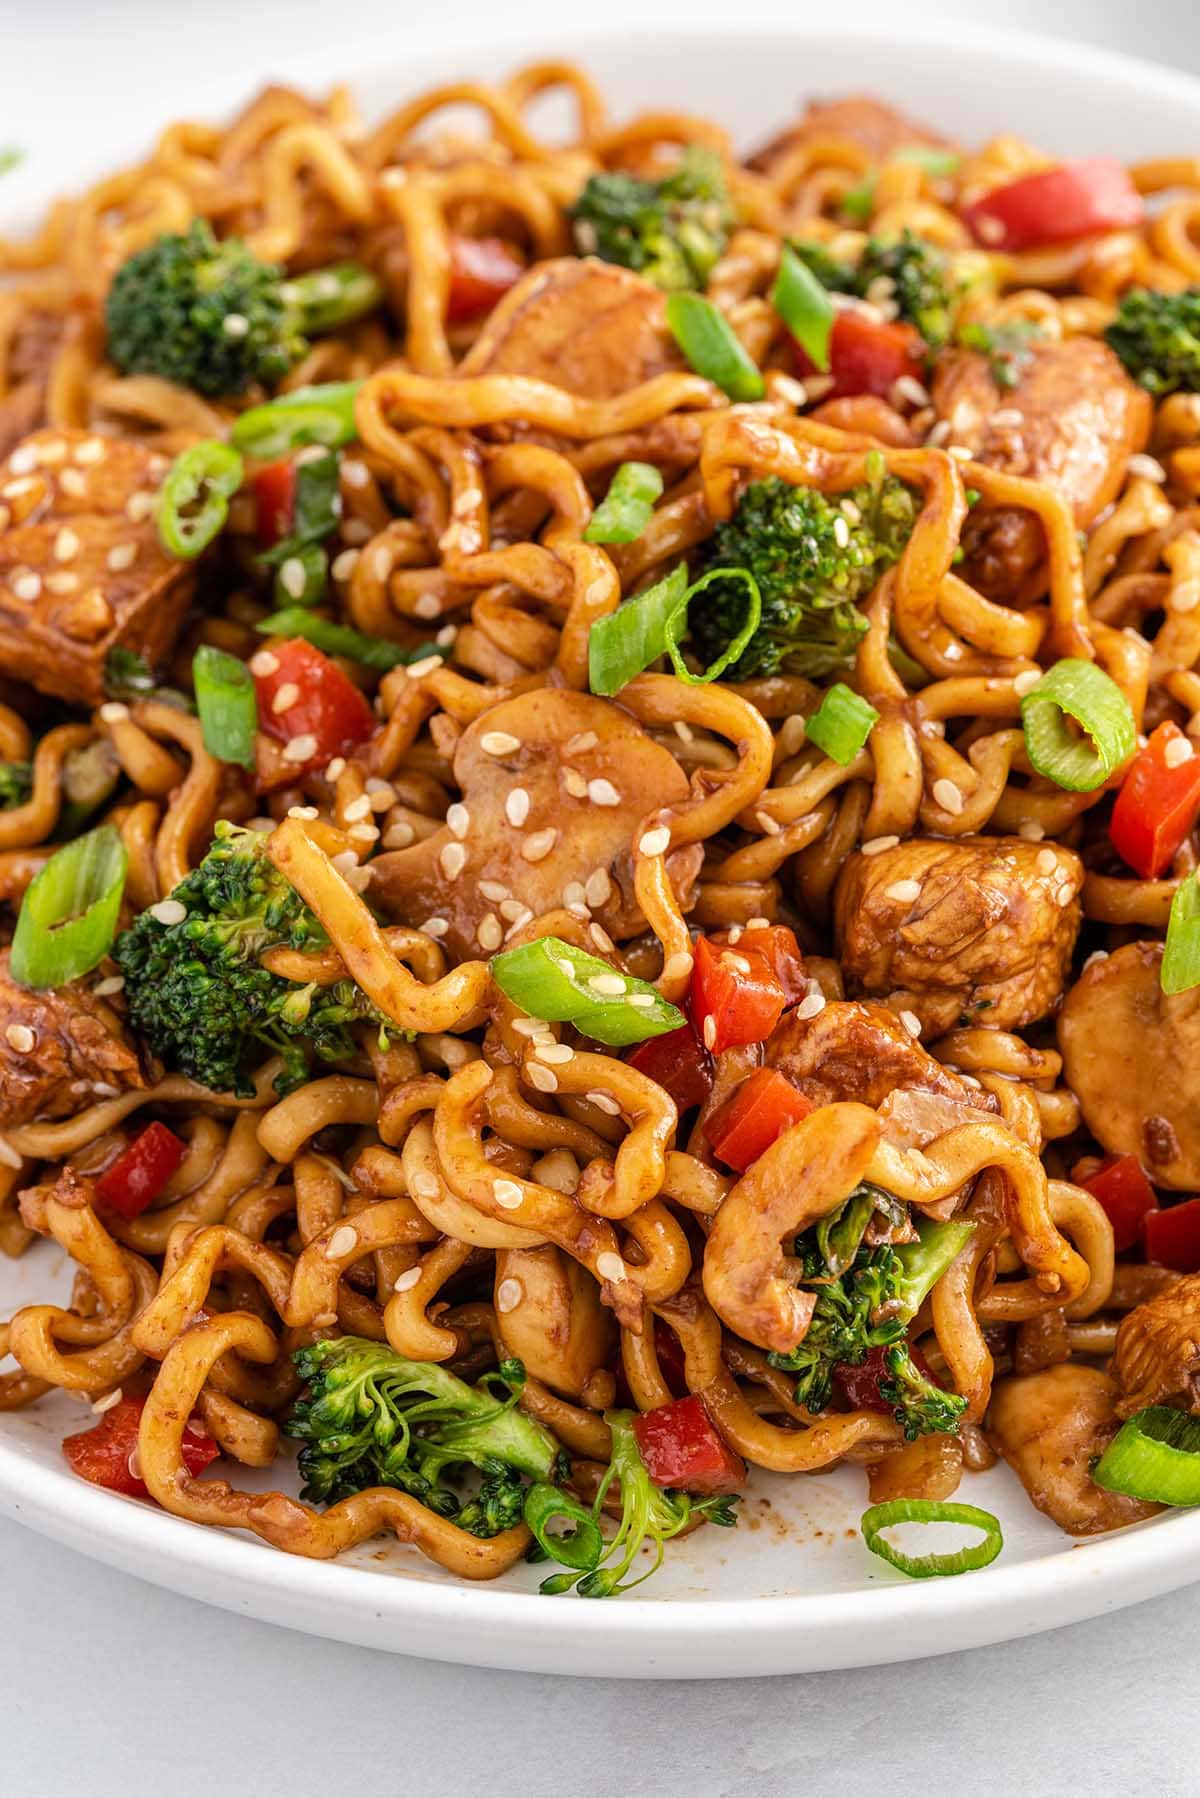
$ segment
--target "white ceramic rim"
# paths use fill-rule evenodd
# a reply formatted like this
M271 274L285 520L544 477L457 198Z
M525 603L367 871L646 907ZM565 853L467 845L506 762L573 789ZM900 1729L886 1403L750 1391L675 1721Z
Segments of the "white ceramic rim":
M205 1528L85 1485L64 1469L49 1470L4 1437L0 1418L0 1510L42 1533L134 1575L231 1610L343 1640L434 1658L524 1670L632 1677L733 1677L865 1665L976 1646L1080 1620L1200 1580L1200 1512L1176 1514L1005 1567L1002 1561L964 1581L901 1582L882 1571L877 1584L852 1592L731 1599L557 1603L496 1587L436 1583L427 1579L287 1556L243 1536ZM1068 78L1144 99L1149 89L1200 117L1200 81L1155 65L1068 41L963 24L898 28L872 22L855 38L901 56L923 47L960 48L974 61L992 54L1044 76L1049 67ZM493 50L507 57L548 54L546 28L490 26L485 43L465 22L404 28L405 47L426 55L462 51L463 67L483 67ZM784 49L847 40L835 31L742 19L687 33L689 44L745 45L748 38ZM552 46L583 61L618 38L634 38L647 56L667 58L682 34L611 20ZM350 37L340 45L336 69L328 54L279 59L274 73L319 87L369 65L379 41ZM36 182L22 174L13 193L18 215L79 171L77 155L43 156L39 148ZM150 105L89 150L92 168L111 166L145 142L157 122ZM192 116L217 115L242 100L254 82L245 72L235 79L203 85L192 98Z

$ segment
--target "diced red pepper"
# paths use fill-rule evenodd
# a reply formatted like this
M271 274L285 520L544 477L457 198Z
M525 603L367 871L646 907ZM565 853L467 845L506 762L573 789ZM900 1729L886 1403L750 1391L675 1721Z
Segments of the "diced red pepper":
M728 1166L744 1173L785 1130L808 1115L816 1107L775 1068L760 1068L753 1072L704 1124L704 1132L716 1156Z
M781 924L742 928L735 943L732 932L716 932L710 939L713 943L735 948L739 952L751 952L764 958L785 993L787 1005L793 1004L804 998L809 988L802 954L793 930Z
M364 695L332 660L304 639L295 637L269 648L276 666L268 673L258 673L251 662L257 694L260 730L288 745L310 736L316 745L310 755L287 760L292 778L325 765L334 756L348 753L371 736L375 723L371 707ZM295 689L295 698L279 713L272 708L275 697L284 687Z
M887 1348L880 1346L870 1348L862 1364L839 1363L834 1372L835 1384L851 1409L871 1411L890 1415L895 1407L881 1393L880 1386L890 1378L886 1360ZM940 1384L921 1351L910 1343L909 1354L914 1364L924 1376L936 1384Z
M898 379L907 376L923 382L927 350L919 331L905 322L879 320L856 308L838 311L831 330L829 375L834 384L824 398L836 399L868 394L888 400ZM798 345L793 345L796 371L805 378L817 373L816 366Z
M456 234L451 237L450 248L451 274L446 320L451 324L469 322L486 314L526 271L524 265L505 241L497 237L476 238Z
M1093 1195L1102 1206L1113 1228L1115 1249L1119 1252L1131 1248L1140 1238L1146 1216L1158 1208L1156 1195L1137 1157L1131 1154L1111 1156L1093 1166L1078 1164L1072 1172L1072 1180Z
M123 1397L100 1417L95 1426L64 1439L63 1452L74 1472L89 1482L132 1497L150 1499L150 1493L139 1473L135 1472L139 1425L146 1400L141 1397ZM182 1437L182 1457L189 1473L194 1477L220 1456L218 1443L193 1419L188 1424Z
M646 1040L629 1056L629 1064L662 1087L673 1100L680 1114L701 1103L707 1098L713 1083L713 1060L689 1023L676 1030Z
M1184 1202L1153 1210L1145 1216L1143 1228L1146 1254L1149 1260L1184 1274L1200 1272L1200 1198L1193 1198Z
M715 1055L732 1046L763 1041L770 1035L788 1002L787 993L766 957L757 951L744 949L742 943L728 947L701 936L694 945L694 966L689 995L690 1016L701 1041Z
M988 248L1016 251L1065 242L1108 230L1138 226L1144 219L1144 204L1124 166L1113 157L1095 156L1066 162L995 189L964 209L962 215L978 242Z
M186 1152L186 1144L162 1123L155 1121L148 1125L97 1180L96 1189L98 1196L111 1208L127 1219L134 1219L156 1199L181 1164Z
M733 1493L741 1488L747 1474L741 1458L726 1444L709 1417L700 1396L695 1394L636 1416L632 1425L637 1444L652 1481L661 1487L682 1489L695 1494Z
M1132 760L1115 801L1109 827L1111 842L1124 861L1142 878L1155 879L1166 871L1200 815L1200 758L1183 732L1173 722L1165 721L1155 729L1144 749Z
M257 539L262 550L270 548L291 533L293 526L296 479L295 461L288 458L265 465L254 476Z

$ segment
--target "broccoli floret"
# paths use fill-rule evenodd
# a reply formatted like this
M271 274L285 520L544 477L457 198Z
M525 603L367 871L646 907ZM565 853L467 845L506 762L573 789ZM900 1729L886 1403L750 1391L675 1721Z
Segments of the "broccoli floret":
M351 1025L377 1015L355 983L345 978L328 987L302 986L270 973L258 959L267 948L283 945L306 951L325 947L327 940L319 922L265 854L266 835L219 822L215 841L199 866L169 896L185 908L180 922L164 924L151 907L116 940L113 953L123 975L131 1020L163 1062L213 1090L252 1096L249 1070L271 1052L283 1056L284 1068L275 1083L277 1092L288 1092L309 1078L311 1056L334 1062L354 1054Z
M32 764L28 762L14 762L0 762L0 809L11 809L25 804L32 792Z
M273 386L306 351L306 333L334 329L377 306L382 291L375 277L359 264L346 263L287 280L281 267L260 261L239 238L218 242L206 221L196 221L186 234L164 234L133 255L116 272L105 304L109 357L125 374L149 373L213 397L237 396L255 383Z
M881 471L878 478L843 495L831 496L772 477L748 486L731 518L716 527L703 558L706 569L746 568L757 580L763 605L759 629L725 678L736 681L788 672L817 677L850 664L868 624L858 605L903 552L917 515L918 503L911 489ZM693 647L706 663L716 659L738 633L745 616L745 588L743 582L714 580L693 599L688 618Z
M880 1396L891 1405L909 1440L927 1432L954 1432L967 1402L960 1395L941 1390L922 1373L912 1358L907 1339L908 1327L929 1291L962 1248L974 1226L963 1222L940 1223L923 1219L917 1224L918 1241L897 1246L860 1247L847 1273L832 1280L816 1231L806 1233L794 1246L804 1266L804 1284L817 1292L816 1306L805 1337L791 1353L769 1355L771 1364L797 1374L796 1401L815 1414L827 1409L832 1396L834 1374L840 1365L861 1366L873 1350L883 1349L888 1378L880 1381Z
M616 171L592 176L570 210L575 246L581 255L591 254L641 273L665 290L704 289L712 268L724 250L733 217L720 158L709 150L694 146L685 151L677 166L661 180L646 180Z
M935 247L905 228L898 239L869 238L856 265L839 262L821 242L802 241L791 244L792 249L827 290L871 299L874 284L883 278L892 284L888 296L896 306L899 318L915 326L932 351L942 347L950 337L955 296L948 280L946 257Z
M473 1387L439 1365L405 1359L385 1344L352 1336L318 1341L295 1352L293 1359L308 1392L297 1403L283 1431L304 1443L298 1460L306 1499L328 1504L373 1486L401 1489L478 1537L491 1537L521 1521L525 1492L523 1478L551 1481L561 1454L551 1434L516 1407L526 1380L522 1363L509 1359ZM451 1482L471 1466L482 1475L476 1495L464 1500Z
M1153 395L1162 396L1180 390L1200 393L1200 285L1177 293L1133 289L1122 298L1115 318L1104 336L1130 374Z

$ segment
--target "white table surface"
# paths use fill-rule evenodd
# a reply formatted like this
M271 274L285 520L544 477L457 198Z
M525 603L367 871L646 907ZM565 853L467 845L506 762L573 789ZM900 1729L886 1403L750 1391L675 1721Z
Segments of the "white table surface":
M1072 1628L966 1654L874 1670L738 1682L597 1682L468 1670L325 1643L220 1612L125 1578L9 1523L0 1523L0 1793L5 1798L200 1798L228 1792L249 1798L323 1798L355 1789L376 1798L443 1785L502 1798L654 1792L664 1798L735 1798L885 1789L894 1797L968 1785L982 1798L1073 1793L1184 1798L1200 1793L1200 1772L1188 1726L1200 1687L1200 1587ZM338 9L316 0L208 0L200 7L163 0L47 0L37 9L0 0L0 138L36 149L39 134L69 129L71 92L140 90L160 105L235 66L269 73L275 48L330 51L330 70L360 60L363 41L396 38L417 11L402 0L360 0ZM904 0L906 15L1041 28L1200 71L1200 13L1192 0L950 0ZM715 0L608 0L603 12L696 19ZM504 16L547 21L547 50L563 0L515 0ZM495 16L486 0L438 0L438 17L480 17ZM794 17L810 0L755 0L754 12Z

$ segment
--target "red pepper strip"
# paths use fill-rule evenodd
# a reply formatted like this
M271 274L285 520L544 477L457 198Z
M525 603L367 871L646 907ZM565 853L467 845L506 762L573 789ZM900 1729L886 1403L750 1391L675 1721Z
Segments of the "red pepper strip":
M132 1497L150 1499L150 1493L140 1475L131 1470L137 1467L136 1454L140 1421L145 1402L144 1397L124 1397L103 1414L94 1426L64 1439L63 1452L74 1472L89 1482ZM194 1420L188 1423L182 1438L182 1459L193 1478L220 1456L218 1443Z
M1144 749L1131 761L1114 805L1109 828L1111 842L1124 861L1141 877L1153 880L1165 872L1200 815L1200 761L1186 735L1171 721L1158 725ZM1172 751L1171 744L1184 745Z
M1143 1227L1145 1250L1149 1260L1184 1274L1200 1272L1200 1198L1193 1198L1182 1203L1154 1210L1146 1214Z
M300 637L269 646L276 665L269 673L259 673L254 666L268 651L259 651L251 665L257 693L260 730L289 746L310 737L315 745L309 755L286 758L292 778L324 765L335 756L347 753L371 736L376 722L368 700L331 659ZM294 688L296 696L280 713L273 709L273 701L282 688Z
M682 1489L695 1494L731 1493L741 1489L747 1473L741 1458L729 1448L711 1421L699 1395L692 1395L634 1417L632 1429L651 1480L660 1487Z
M713 1084L713 1058L700 1042L690 1023L663 1035L647 1039L629 1056L629 1065L664 1088L681 1114L705 1101Z
M962 215L978 242L988 248L1015 251L1071 240L1108 230L1138 226L1144 221L1144 204L1124 166L1113 157L1097 156L1067 162L1000 187L965 208Z
M766 957L756 951L743 949L742 943L724 947L702 936L696 941L689 1004L691 1018L704 1045L715 1055L732 1046L763 1041L771 1034L788 1001L787 994Z
M882 1396L879 1385L890 1378L885 1359L887 1348L880 1346L869 1349L865 1360L859 1366L841 1362L835 1369L833 1380L852 1410L865 1410L891 1415L896 1407ZM909 1344L909 1355L920 1372L936 1384L940 1384L921 1351Z
M186 1144L163 1124L157 1121L150 1123L97 1180L96 1189L98 1196L111 1208L128 1220L137 1217L156 1199L181 1164L186 1152Z
M899 321L881 322L856 309L839 310L831 328L829 373L834 385L822 398L831 400L867 394L889 399L896 381L905 375L923 382L925 371L926 345L915 327ZM803 378L817 374L816 366L798 345L793 345L796 370Z
M1072 1181L1091 1193L1102 1206L1113 1228L1115 1249L1119 1252L1131 1248L1139 1241L1146 1216L1158 1208L1156 1195L1137 1157L1131 1154L1110 1157L1089 1167L1080 1162L1072 1171Z
M290 534L293 527L296 474L294 461L288 458L265 465L255 474L253 483L256 508L257 538L261 549L268 549Z
M786 1129L806 1117L816 1107L775 1068L760 1068L743 1081L732 1096L704 1122L704 1131L716 1157L740 1173L745 1172Z
M796 1003L806 995L808 988L802 954L794 932L788 927L780 925L766 925L741 929L735 941L732 932L716 932L709 940L724 947L733 947L740 952L749 951L764 958L785 993L787 1005Z
M524 265L504 240L496 237L474 238L456 234L451 237L450 246L451 273L447 309L447 322L452 324L469 322L486 314L526 271Z

